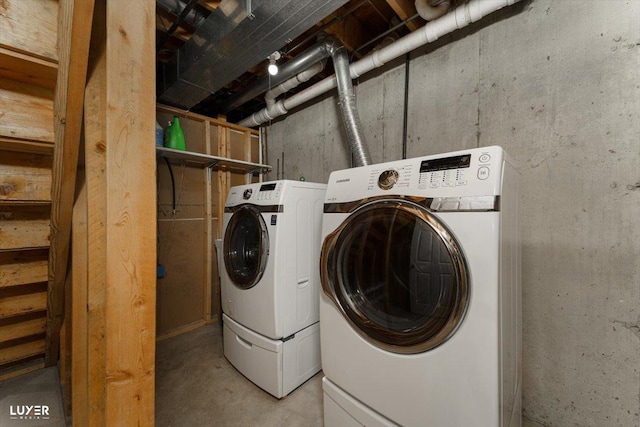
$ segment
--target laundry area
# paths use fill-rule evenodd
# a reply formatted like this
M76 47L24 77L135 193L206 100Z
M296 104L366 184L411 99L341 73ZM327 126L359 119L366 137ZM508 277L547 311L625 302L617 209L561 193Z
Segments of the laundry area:
M640 427L640 14L640 0L143 0L127 2L116 0L0 0L0 426L83 426L88 425L229 426Z

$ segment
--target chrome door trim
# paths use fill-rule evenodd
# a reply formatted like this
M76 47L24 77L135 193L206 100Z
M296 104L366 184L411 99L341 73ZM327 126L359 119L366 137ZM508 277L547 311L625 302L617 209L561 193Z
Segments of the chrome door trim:
M357 333L369 343L390 352L404 354L413 354L425 352L435 348L444 343L453 336L461 324L466 314L468 308L470 295L470 283L468 267L460 245L446 225L429 212L425 207L403 198L394 198L375 199L359 207L333 231L327 235L323 242L320 261L321 273L321 283L323 291ZM338 299L334 285L335 267L333 275L329 270L329 265L337 250L337 240L341 233L350 227L352 221L357 220L357 215L382 206L403 210L425 222L440 238L452 259L458 292L455 305L447 321L437 333L419 342L402 345L395 345L381 341L370 336L361 326L365 325L372 330L377 326L369 319L355 310L349 310L360 318L360 325L353 321ZM402 337L401 333L395 333L396 337Z
M413 203L432 212L496 212L500 211L500 196L474 196L452 197L437 197L433 198L410 196L395 195L391 196L375 196L355 201L335 203L324 203L324 213L350 213L369 203L381 200L388 200L392 198L397 200L401 200Z
M234 213L241 209L247 206L253 207L256 210L263 213L281 213L285 210L283 205L258 205L246 203L247 204L242 204L234 206L224 208L224 213Z
M259 282L263 275L266 268L267 262L269 255L269 236L266 224L260 212L254 205L244 204L239 207L230 218L224 233L223 250L223 257L226 270L231 282L237 287L244 290L252 288ZM229 257L230 241L233 229L236 225L241 212L246 210L248 214L257 219L260 229L260 255L259 253L260 265L256 272L246 284L239 283L234 278L232 273L233 271Z

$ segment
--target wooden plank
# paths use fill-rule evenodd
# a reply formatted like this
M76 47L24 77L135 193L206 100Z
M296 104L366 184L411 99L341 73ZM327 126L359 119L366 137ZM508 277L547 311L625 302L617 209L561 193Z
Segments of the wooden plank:
M12 152L5 152L0 159L0 201L7 200L15 201L20 200L47 201L51 201L51 157L42 155Z
M87 183L83 179L73 211L72 260L70 308L69 312L71 322L71 353L73 357L71 365L71 393L70 400L75 425L89 425L89 371L89 337L88 333L90 324L88 311L88 295L89 287L96 286L88 282L88 255L89 251L87 201ZM94 305L89 310L92 314L96 313ZM104 378L99 378L99 382L104 384ZM100 359L104 360L104 354L99 354ZM104 285L104 281L99 281L100 285ZM104 327L98 327L100 331ZM92 342L96 342L95 336Z
M37 359L26 362L8 369L3 369L0 373L0 382L4 381L36 371L40 369L44 368L44 358L37 358Z
M41 58L56 61L57 57L56 46L57 40L58 0L41 0L35 1L13 0L1 0L0 6L0 46Z
M72 308L71 292L72 290L72 274L68 274L65 284L65 315L61 325L60 336L60 360L58 366L60 385L62 391L63 407L65 417L67 421L67 425L72 425L71 413L72 383L72 359L73 355L71 346ZM46 316L45 318L45 332L46 330Z
M82 401L82 396L73 396L76 403L73 407L74 417L90 421L85 425L106 426L106 396L106 252L106 137L106 60L106 3L100 0L95 6L89 58L90 70L85 95L84 133L85 137L85 168L92 173L86 173L86 196L79 199L77 203L86 203L87 219L86 230L78 230L76 225L73 233L85 233L87 242L83 245L79 242L80 248L87 247L88 259L85 266L77 260L73 259L73 270L79 269L79 274L86 274L87 288L87 354L76 357L87 357L86 379L82 379L83 373L79 366L72 383L77 385L79 394L86 391L87 399L86 405L79 405L78 400ZM78 303L74 310L81 310L82 299L74 295L74 305ZM81 281L72 286L84 286Z
M215 261L212 259L213 247L213 233L211 220L212 216L212 188L213 170L210 168L205 168L204 172L205 192L205 248L205 270L204 274L205 278L204 299L203 297L204 311L204 317L205 321L210 320L212 315L212 294L213 290L212 273L213 269L212 264ZM210 155L211 146L210 142L211 136L211 130L210 121L205 122L205 135L204 142L206 153Z
M218 7L221 2L221 0L198 0L198 4L199 4L211 11L213 11Z
M210 321L200 320L190 324L180 327L166 333L157 336L156 342L160 342L173 337L186 333L199 328L207 325Z
M158 222L159 260L165 267L165 277L157 281L157 335L164 335L182 327L204 319L206 311L203 307L203 297L206 292L207 284L204 267L206 263L205 253L206 243L205 220L175 222ZM167 252L164 248L171 249Z
M44 248L49 246L49 206L6 206L0 205L0 250L18 250L36 248Z
M44 353L45 344L43 339L40 340L32 341L9 347L0 349L0 365L6 364Z
M26 286L19 287L7 288L0 290L0 319L4 319L15 316L42 311L46 310L46 283Z
M51 245L49 264L48 318L47 323L46 354L45 363L49 366L56 365L59 354L59 333L63 317L64 289L67 268L72 211L74 198L83 109L84 91L86 82L88 55L94 6L94 0L61 0L59 9L58 40L59 69L56 86L55 103L56 119L54 123L55 133L55 142L52 173L51 210Z
M35 250L31 251L0 252L0 289L5 287L16 286L47 281L48 261L47 259L48 255L48 250Z
M210 122L211 125L222 126L229 129L234 129L241 132L248 131L257 135L259 130L243 127L226 121L222 119L209 117L173 107L168 106L161 104L157 104L157 111L164 112L173 115L178 115L180 119L185 118L192 119L190 120L206 121ZM224 157L223 153L217 155Z
M405 20L410 17L411 17L417 13L415 6L415 2L408 0L386 0L390 7L391 7L401 20ZM407 26L411 31L415 31L420 27L419 23L416 23L417 19L408 22Z
M46 322L46 317L44 312L38 313L40 314L12 318L0 320L0 342L5 342L34 335L42 334L45 332Z
M348 15L338 20L325 29L326 33L339 39L347 49L351 52L368 41L373 37L369 30L364 28L360 20L352 15ZM316 25L321 26L329 22L334 18L331 16L326 18Z
M155 33L153 23L155 12L155 1L130 1L125 8L118 2L107 2L106 17L106 84L104 102L108 101L106 123L106 237L106 335L106 425L154 425L156 278L156 215L155 148L152 142L155 138L155 56L149 53L154 51Z
M0 78L0 136L43 142L54 142L53 119L53 90L7 79Z
M4 78L42 87L53 90L55 86L58 66L56 62L41 59L15 51L0 47L0 78Z
M40 142L0 136L0 151L11 151L37 154L52 155L54 146L53 142Z

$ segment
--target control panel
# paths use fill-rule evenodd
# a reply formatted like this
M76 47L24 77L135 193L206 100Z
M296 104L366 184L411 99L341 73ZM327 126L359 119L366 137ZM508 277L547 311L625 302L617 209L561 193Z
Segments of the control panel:
M428 197L463 197L479 195L498 195L501 187L502 165L505 158L504 152L498 145L465 150L438 155L419 157L333 172L330 178L326 198L327 203L388 194L424 195Z
M282 190L283 182L274 182L270 183L261 185L259 189L258 194L257 200L267 200L278 199Z

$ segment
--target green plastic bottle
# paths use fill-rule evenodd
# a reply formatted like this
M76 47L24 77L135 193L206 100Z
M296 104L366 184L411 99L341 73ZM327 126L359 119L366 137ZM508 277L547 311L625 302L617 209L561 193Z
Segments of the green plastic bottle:
M167 126L164 131L164 136L163 143L164 147L169 147L169 143L171 131L172 122L170 121L169 121Z
M170 126L168 142L166 146L168 148L185 151L186 147L185 139L183 131L181 127L179 118L176 116L174 116L171 126Z

